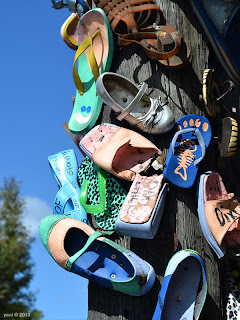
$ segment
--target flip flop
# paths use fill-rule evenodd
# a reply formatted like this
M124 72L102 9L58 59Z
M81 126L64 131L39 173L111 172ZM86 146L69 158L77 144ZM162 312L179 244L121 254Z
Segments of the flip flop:
M41 222L39 228L40 236L44 246L53 259L64 269L86 278L102 286L134 296L140 296L146 294L153 286L155 279L155 272L151 265L129 250L124 248L118 244L104 237L102 232L98 231L94 232L94 230L85 224L74 219L63 216L50 215L44 218Z
M161 152L156 146L143 136L134 131L110 124L104 124L95 127L81 140L80 147L86 155L87 155L101 168L109 172L118 177L126 180L133 181L137 173L146 173L147 170L156 170L155 173L163 168L163 163L164 163Z
M231 157L235 154L237 150L238 130L238 124L236 120L230 117L225 117L227 118L222 119L222 123L221 127L222 135L219 145L220 157L222 158Z
M87 224L88 222L86 217L87 217L86 211L85 211L83 207L79 202L79 198L77 193L76 190L71 183L72 182L67 182L61 187L57 193L53 203L53 214L62 215L64 214L66 216L80 221Z
M91 9L91 1L89 0L86 1L82 0L66 0L66 3L64 3L64 0L51 0L52 4L53 4L52 8L57 9L68 8L70 12L76 13L80 16L87 12L87 11Z
M220 62L227 73L231 80L240 85L240 62L239 58L240 46L239 37L240 15L240 1L234 1L212 0L211 2L208 0L190 0L191 6L207 36Z
M168 264L165 272L163 282L158 296L158 300L152 320L186 320L199 319L200 314L206 299L207 291L207 284L206 273L203 260L197 251L187 250L182 250L173 255Z
M239 228L240 220L239 221L240 213L240 204L234 197L232 193L228 194L221 177L217 172L207 172L200 176L198 187L198 211L199 221L204 235L207 241L218 257L221 258L226 254L226 250L230 253L232 252L239 253L240 245L240 226Z
M210 117L215 118L220 115L221 117L225 117L231 114L227 108L226 108L222 102L222 99L233 90L234 86L235 86L233 82L229 80L226 81L220 86L217 84L213 70L209 69L206 69L203 74L203 93L202 98L204 102L206 111Z
M96 93L96 85L95 83L99 75L104 72L109 71L113 54L113 41L111 28L106 16L102 9L95 8L86 13L79 19L78 30L78 42L79 46L75 55L73 67L73 77L77 89L75 102L72 114L68 124L70 132L78 134L83 134L89 131L95 124L101 111L102 101ZM76 64L77 59L79 67L77 72Z
M64 41L71 49L76 50L78 49L78 41L77 26L79 21L79 17L77 13L72 13L64 23L61 28L60 32L61 36Z
M210 123L205 117L193 114L192 115L188 115L181 118L177 121L173 130L174 134L166 160L166 165L163 172L166 179L174 185L184 188L189 188L193 186L197 174L199 162L204 158L206 150L210 142L212 135Z
M60 189L55 198L53 206L53 212L56 214L62 214L62 212L66 213L78 210L79 212L77 215L79 220L87 224L87 215L84 209L81 207L79 202L80 190L77 179L78 167L77 159L75 153L73 149L69 149L50 156L49 155L48 160L50 167L51 171ZM73 217L76 217L75 213Z
M83 160L79 168L78 173L78 181L81 186L80 199L80 203L86 211L88 213L93 215L93 218L100 229L106 234L112 234L115 230L115 226L118 215L121 208L123 204L127 194L125 190L117 181L111 174L100 168L95 165L93 161L87 156Z
M122 235L145 239L152 239L156 234L163 214L166 196L168 189L168 184L163 182L164 175L155 175L148 177L136 174L136 177L131 186L128 194L120 210L116 224L116 232Z
M238 124L236 120L231 117L232 112L227 109L222 102L222 100L227 94L231 92L235 85L232 81L225 81L220 87L217 83L214 74L213 70L209 69L205 69L203 76L203 93L202 97L205 105L205 108L209 116L216 119L215 123L216 131L218 136L219 142L219 146L220 158L224 158L233 156L236 152L237 148L238 130Z

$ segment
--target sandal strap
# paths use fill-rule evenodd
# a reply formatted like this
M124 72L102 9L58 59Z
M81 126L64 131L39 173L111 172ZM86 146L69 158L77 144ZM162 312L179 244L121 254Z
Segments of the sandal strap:
M154 59L159 60L167 59L177 54L179 50L181 45L182 37L171 25L165 26L159 26L153 25L153 26L141 30L141 32L136 32L127 34L119 35L118 40L118 45L128 45L132 43L136 43L141 45L147 53L149 57ZM171 51L165 52L160 49L160 44L162 43L161 38L165 39L164 33L170 35L175 45ZM147 39L156 39L156 45L154 45Z
M73 65L73 76L74 82L78 91L80 95L83 95L84 91L83 83L80 78L78 72L76 65L76 63L81 54L89 47L90 47L89 54L89 61L92 73L93 73L94 78L95 82L99 76L99 68L93 50L93 41L97 36L101 34L101 30L99 28L92 36L84 40L79 47L76 52Z
M107 13L109 18L109 22L111 23L112 30L116 30L115 29L120 21L124 21L128 27L128 30L132 30L134 28L138 29L138 27L134 19L133 13L143 11L152 10L156 10L158 9L156 5L154 4L145 4L137 6L134 6L129 8L124 2L120 4L117 8L115 8Z
M67 9L68 5L63 3L63 0L60 1L52 0L51 1L53 5L52 8L56 9L60 9L64 7L66 7Z
M217 101L221 101L220 100L234 89L235 85L231 80L226 80L222 85L222 89L227 86L227 88L222 92L220 96L216 98Z
M66 267L67 270L70 271L73 263L84 253L93 242L94 241L99 237L102 237L103 235L103 233L99 231L97 231L90 235L87 241L83 247L82 248L82 249L77 252L72 256L68 259Z
M96 6L100 8L104 11L107 16L112 28L113 32L114 32L117 26L120 21L124 21L126 23L128 30L139 29L134 18L134 13L137 12L149 10L157 10L163 17L163 13L156 5L153 0L124 0L126 1L118 0L111 0L113 1L105 0L96 0L95 2Z
M122 121L136 106L142 98L145 92L148 87L147 83L144 82L141 86L136 96L135 97L128 106L124 109L122 111L118 117L116 118L120 121Z
M90 9L89 4L83 0L66 0L67 3L63 3L63 0L59 1L51 0L51 1L53 5L52 7L55 9L68 8L71 12L76 13L80 16L86 12Z
M69 181L71 184L76 190L79 195L80 191L77 181L78 162L77 161L76 155L73 149L68 149L70 150L65 150L53 155L49 156L48 159L49 165L53 176L56 180L59 187L60 188L61 187Z
M172 154L175 155L175 145L179 135L182 134L186 133L193 132L196 137L197 137L199 144L201 148L202 153L201 157L200 157L194 161L194 164L195 166L204 158L206 150L206 146L204 140L200 131L198 128L189 128L187 129L179 130L174 136L172 142Z
M87 213L94 214L104 213L109 216L112 214L106 211L105 212L106 202L106 183L107 173L104 169L98 168L98 187L100 200L100 204L98 205L90 205L86 204L87 200L88 182L87 180L84 181L81 188L80 195L80 203Z
M53 205L53 214L63 214L67 216L68 214L69 216L72 211L79 211L79 202L78 195L75 188L74 188L70 182L68 182L60 188L55 197ZM65 211L65 207L70 198L71 199L73 206L73 210L68 213Z

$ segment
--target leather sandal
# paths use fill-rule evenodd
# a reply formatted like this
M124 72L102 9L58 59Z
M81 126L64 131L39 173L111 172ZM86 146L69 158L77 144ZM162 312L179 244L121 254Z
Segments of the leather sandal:
M178 69L182 68L189 60L190 56L190 51L187 47L182 37L173 26L169 25L157 25L154 23L151 27L143 28L140 32L136 32L120 35L119 34L118 41L118 45L128 45L134 43L141 45L147 54L149 58L157 60L162 64L167 67L171 68Z
M111 25L112 31L117 34L122 34L126 33L150 26L154 23L163 25L167 22L163 16L163 12L157 7L153 0L128 0L130 1L116 0L111 1L107 0L94 0L97 7L103 9L108 18Z
M141 32L137 32L126 34L120 35L118 39L118 44L123 45L128 45L132 43L136 43L142 46L145 51L150 58L158 60L161 59L166 59L171 57L178 52L181 45L182 36L170 25L162 26L158 26L154 24L153 26L141 30Z

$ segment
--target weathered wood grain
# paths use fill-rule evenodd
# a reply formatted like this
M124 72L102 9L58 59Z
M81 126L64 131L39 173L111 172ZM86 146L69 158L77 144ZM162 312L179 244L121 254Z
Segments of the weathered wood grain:
M173 233L176 232L178 239L178 249L184 249L189 248L198 251L204 259L207 273L208 287L208 295L200 319L203 320L207 319L216 320L224 319L224 313L221 301L219 263L203 236L198 219L197 212L196 183L193 188L186 190L170 186L166 202L164 214L159 230L155 238L151 240L145 240L114 235L112 239L123 246L130 249L151 264L156 272L156 279L153 289L146 295L142 297L133 297L109 290L89 282L89 307L88 320L112 319L150 320L152 317L166 266L174 251L174 240ZM140 46L132 45L125 47L119 47L115 40L115 48L111 71L121 74L138 84L144 81L149 85L148 94L154 98L160 95L168 98L170 107L174 112L176 120L186 114L196 113L205 116L203 104L198 98L202 91L202 75L206 68L218 68L222 71L213 52L209 49L207 41L187 1L156 0L156 3L163 12L168 24L173 25L183 36L191 52L191 61L182 71L172 71L165 69L158 61L150 60ZM214 141L208 149L206 157L202 162L199 169L199 173L215 169ZM163 156L167 155L171 137L171 133L152 137L148 136L163 152ZM104 107L101 117L101 122L108 122L117 124L122 126L129 127L126 122L118 122L108 107Z

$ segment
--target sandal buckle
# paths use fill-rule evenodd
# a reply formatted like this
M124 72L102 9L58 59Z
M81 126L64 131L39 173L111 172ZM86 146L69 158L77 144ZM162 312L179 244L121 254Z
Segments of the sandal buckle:
M162 27L158 25L155 24L157 23L153 23L153 29L154 27L155 31L158 31L162 29Z

